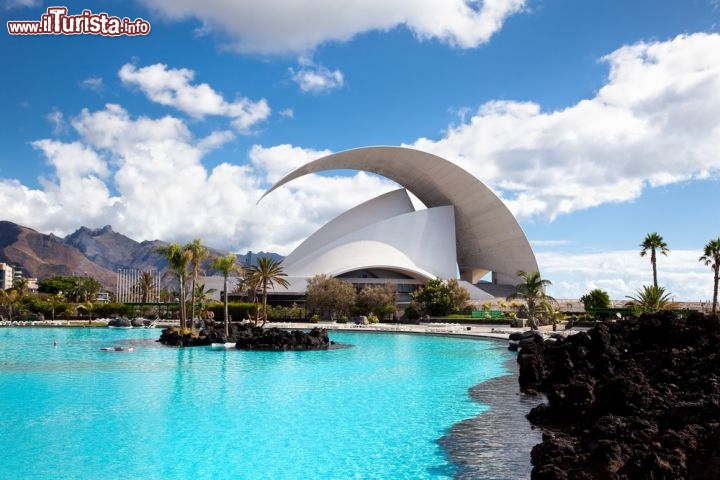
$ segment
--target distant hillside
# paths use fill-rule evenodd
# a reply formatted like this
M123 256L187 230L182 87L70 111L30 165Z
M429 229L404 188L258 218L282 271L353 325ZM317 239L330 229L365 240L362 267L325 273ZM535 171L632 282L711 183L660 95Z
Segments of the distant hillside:
M45 235L29 228L5 221L0 221L0 261L22 267L26 276L44 278L61 275L87 275L93 277L107 287L114 285L116 276L112 269L107 268L92 261L76 248L65 244L63 240L51 234Z
M26 276L42 279L60 275L87 275L97 279L108 289L113 290L116 284L116 273L117 269L165 270L167 266L165 258L156 252L159 247L166 246L167 242L158 240L138 242L116 232L108 225L99 229L80 228L63 239L51 234L47 235L8 221L0 221L0 261L22 267ZM278 260L284 258L278 254L261 252L257 253L249 252L245 255L238 255L237 264L243 265L249 253L250 265L254 264L258 256L268 256ZM227 253L210 247L210 253L212 257L225 255Z
M94 263L105 268L115 271L120 268L133 268L143 270L164 269L167 264L163 256L157 253L157 248L167 246L167 242L155 241L146 241L139 243L123 235L113 231L112 226L108 225L100 229L90 229L82 227L64 239L64 243L77 249L86 257Z
M268 252L258 252L256 253L251 251L243 255L237 254L237 263L241 266L245 267L247 265L255 265L258 257L269 257L274 260L281 260L285 257L276 253Z

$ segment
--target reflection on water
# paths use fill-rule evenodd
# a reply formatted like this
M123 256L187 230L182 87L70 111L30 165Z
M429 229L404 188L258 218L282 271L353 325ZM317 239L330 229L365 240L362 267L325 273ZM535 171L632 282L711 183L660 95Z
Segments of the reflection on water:
M472 388L470 393L474 400L491 407L478 417L462 421L451 428L450 432L439 440L440 445L448 454L450 460L458 466L455 476L457 480L501 480L523 478L530 478L530 452L533 446L541 442L542 433L540 429L533 429L525 416L533 408L543 401L544 397L519 394L517 363L513 360L506 365L511 374L493 379Z

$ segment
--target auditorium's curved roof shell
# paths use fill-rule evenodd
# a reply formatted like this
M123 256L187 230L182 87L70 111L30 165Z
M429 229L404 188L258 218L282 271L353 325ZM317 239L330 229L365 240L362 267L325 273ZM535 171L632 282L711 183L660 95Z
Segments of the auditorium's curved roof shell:
M433 218L432 223L426 223L424 231L432 234L434 241L447 246L448 235L439 240L437 230L442 229L453 236L456 243L456 255L457 267L463 279L475 283L490 271L494 272L494 279L501 284L518 284L517 271L538 271L537 262L527 239L513 215L496 195L476 178L461 168L438 156L410 148L381 146L361 148L335 153L311 162L291 172L270 188L263 196L301 176L321 171L347 169L368 171L387 177L409 190L430 210L440 207L454 207L454 231L447 226L448 213L428 213L415 218L420 222ZM379 236L372 240L391 245L396 252L389 257L408 250L424 256L432 253L418 247L424 241L423 236L402 235L401 231L389 234L385 229L368 227L367 220L361 219L377 210L373 207L363 208L356 207L342 215L312 236L289 256L286 268L308 256L323 260L318 264L306 261L303 269L326 268L311 274L339 271L344 267L335 268L329 263L345 257L340 253L350 251L344 241L358 242L357 230L365 229L364 240L371 240L371 231ZM414 223L413 214L401 209L393 216L375 219L388 225L401 218L405 228ZM422 276L433 275L446 279L448 269L447 265L436 272L422 268ZM373 264L386 265L382 257L389 254L386 247L378 248L378 257ZM391 210L401 204L400 200L382 203ZM423 263L423 258L412 258L413 262ZM334 254L329 252L338 247Z

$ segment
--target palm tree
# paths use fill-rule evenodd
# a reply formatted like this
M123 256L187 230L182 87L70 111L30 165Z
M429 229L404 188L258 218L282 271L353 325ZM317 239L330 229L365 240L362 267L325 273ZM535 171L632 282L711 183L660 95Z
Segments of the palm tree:
M65 299L63 292L59 292L55 294L49 294L48 299L51 305L51 317L54 322L56 310L62 305Z
M0 289L0 305L4 306L7 311L8 311L8 315L11 316L11 312L9 294L8 292L2 289Z
M228 302L228 290L227 286L229 274L234 271L239 270L240 267L235 265L236 258L235 254L230 253L224 257L218 257L214 259L212 267L222 272L224 280L223 288L224 306L224 320L225 338L227 339L229 335L229 325Z
M513 300L517 299L525 301L528 311L528 321L532 329L536 329L535 315L539 310L543 302L551 301L555 301L553 297L546 295L544 291L545 287L553 284L548 280L542 279L539 272L527 272L520 270L516 274L523 279L523 282L517 285L515 292L507 296L506 300Z
M561 310L560 305L556 300L551 297L546 296L544 300L540 302L539 306L541 311L550 321L552 325L553 331L555 331L558 323L560 323L565 317Z
M257 285L254 284L249 270L242 267L240 267L241 273L237 280L234 292L242 296L246 301L255 303L257 298Z
M172 243L165 247L161 247L156 251L166 257L170 271L178 280L180 289L179 295L180 309L180 326L181 330L186 330L186 304L185 306L186 294L185 282L188 272L188 266L192 256L191 252L185 248L181 247L178 243Z
M656 262L656 253L659 249L660 254L666 255L669 251L665 242L662 237L658 233L654 232L647 235L641 245L642 249L639 256L646 256L647 252L650 251L650 257L653 273L653 283L654 287L658 288Z
M19 316L22 312L22 306L20 302L22 298L17 290L13 288L6 290L7 294L7 299L9 312L8 314L11 320L14 315Z
M250 283L262 289L263 301L263 322L261 326L262 328L267 320L267 294L268 288L273 288L277 284L286 288L289 286L289 282L284 278L286 276L281 265L281 261L274 260L269 257L258 257L256 263L249 270L249 275Z
M720 268L720 236L718 238L710 241L704 248L703 255L699 259L699 261L712 268L714 275L713 297L712 310L712 314L715 314L717 310L718 288L718 284Z
M635 315L639 315L643 313L652 313L663 310L673 310L677 308L677 305L671 301L671 294L665 291L665 287L649 286L644 286L637 291L635 296L627 296L630 300L626 305L632 308Z
M139 280L136 286L137 291L139 291L141 298L141 303L148 303L149 298L156 289L155 280L152 271L146 271L141 273Z
M192 276L192 290L193 294L191 310L192 315L190 320L194 321L195 317L196 298L195 294L197 277L200 272L203 261L208 257L209 253L208 249L201 244L201 239L197 238L185 246L185 249L189 251L191 254L190 264Z
M87 301L86 302L77 306L76 308L78 311L78 315L80 311L81 310L86 311L84 312L88 314L88 324L89 326L92 322L93 312L95 307L92 301Z
M245 270L245 274L238 286L243 291L247 299L255 305L254 323L256 326L259 318L258 291L260 288L260 280L257 276L253 275L253 272L249 270Z
M20 296L24 296L27 295L28 291L29 283L27 279L25 278L20 278L13 281L13 288L17 290L17 291Z
M199 306L198 313L199 318L204 318L204 314L206 313L206 301L212 298L210 296L218 290L213 288L206 289L204 283L197 283L195 291L195 297Z

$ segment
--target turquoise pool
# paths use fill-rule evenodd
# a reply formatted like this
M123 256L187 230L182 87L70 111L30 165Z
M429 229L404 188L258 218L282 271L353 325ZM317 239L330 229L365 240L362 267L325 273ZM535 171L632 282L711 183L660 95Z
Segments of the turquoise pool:
M0 478L7 479L139 479L230 478L253 479L398 479L453 478L458 470L438 443L454 424L481 414L488 407L470 399L469 388L507 373L503 365L512 357L497 341L407 335L331 332L331 339L353 347L318 352L265 352L215 351L208 348L167 348L155 343L159 330L126 330L67 328L0 328L0 461ZM135 352L104 352L101 346L136 345Z

